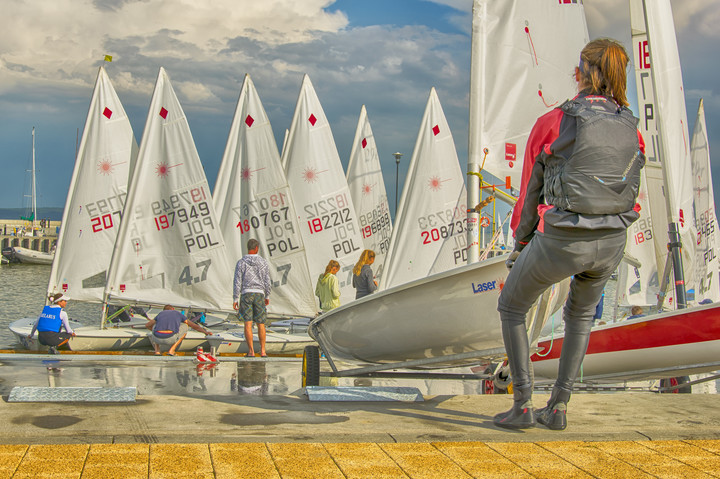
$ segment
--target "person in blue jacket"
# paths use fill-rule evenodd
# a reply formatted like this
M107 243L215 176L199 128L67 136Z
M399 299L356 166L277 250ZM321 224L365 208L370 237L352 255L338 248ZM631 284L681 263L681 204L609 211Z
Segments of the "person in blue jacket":
M67 344L71 338L76 335L69 325L69 318L65 309L69 298L62 293L56 293L48 298L51 304L45 306L37 321L34 325L28 339L32 339L36 331L38 332L38 340L41 345L48 346L51 353L57 353L57 348ZM63 328L66 332L61 332Z

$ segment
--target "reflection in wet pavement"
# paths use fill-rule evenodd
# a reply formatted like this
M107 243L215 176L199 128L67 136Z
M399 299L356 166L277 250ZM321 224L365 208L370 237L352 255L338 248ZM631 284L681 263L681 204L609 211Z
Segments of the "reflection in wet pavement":
M5 356L0 363L0 395L7 396L14 386L71 387L136 387L138 395L221 396L267 396L302 395L301 380L302 360L294 358L270 358L266 360L249 360L242 358L232 361L222 361L216 364L198 364L188 360L175 361L141 360L116 360L110 361L69 358L54 359L44 358L16 359ZM415 386L425 395L481 394L480 380L462 380L349 378L320 377L322 386Z

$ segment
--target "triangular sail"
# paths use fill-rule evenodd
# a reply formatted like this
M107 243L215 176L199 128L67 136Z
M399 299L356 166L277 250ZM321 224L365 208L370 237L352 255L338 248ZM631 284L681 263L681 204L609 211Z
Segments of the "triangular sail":
M538 117L556 107L576 94L576 85L572 75L578 63L580 52L589 39L582 2L552 2L532 0L475 0L473 23L469 142L470 164L483 164L484 148L489 149L484 169L498 178L512 177L512 185L520 186L525 147L531 129Z
M316 312L315 300L297 216L270 123L250 76L246 75L238 101L213 196L216 211L220 218L220 226L231 263L247 252L247 240L253 237L260 242L260 254L269 261L273 286L271 301L267 310L272 315L314 316Z
M387 288L425 277L430 274L445 271L466 263L466 193L463 172L459 164L454 141L435 89L432 87L423 117L401 197L386 264L383 288Z
M232 273L205 174L195 147L187 120L164 69L161 67L151 102L121 225L111 263L106 292L111 302L128 303L137 302L158 305L166 304L204 310L232 310Z
M337 276L340 284L342 305L356 298L352 283L352 268L359 258L363 245L357 217L331 129L309 77L305 74L283 155L282 160L299 217L301 231L313 284L324 271L330 260L339 261L341 269Z
M68 193L55 255L49 281L48 292L65 292L74 300L94 302L102 302L110 258L120 225L127 194L128 180L137 155L137 146L128 117L112 85L104 68L100 67L98 73Z
M385 261L390 242L392 227L386 190L381 169L378 151L365 106L363 104L361 111L347 169L347 180L353 202L358 216L365 249L373 250L376 255L373 268L377 282L381 284Z
M718 240L720 235L715 208L708 138L704 110L703 99L699 103L695 125L691 143L691 156L693 180L695 193L694 199L695 224L697 232L697 239L695 246L697 284L694 299L698 302L708 299L714 302L720 300L720 288L718 284L719 277Z
M652 304L667 259L668 220L675 222L679 229L683 245L682 250L686 289L695 288L694 248L690 247L696 240L692 209L692 187L688 131L680 66L671 7L667 0L651 1L631 0L630 7L634 60L637 86L640 129L646 144L646 164L639 199L647 199L640 219L629 229L627 252L641 262L641 268L626 267L630 273L619 276L629 281L619 283L621 300L626 293L629 304ZM669 289L668 303L674 305L674 288ZM663 150L667 161L662 159ZM654 265L650 249L654 256Z

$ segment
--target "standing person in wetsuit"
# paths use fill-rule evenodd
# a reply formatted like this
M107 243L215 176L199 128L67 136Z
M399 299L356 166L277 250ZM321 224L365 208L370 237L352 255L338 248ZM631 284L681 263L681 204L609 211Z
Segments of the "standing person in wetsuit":
M49 352L53 354L57 354L57 348L66 344L75 334L69 324L69 318L65 309L69 298L62 293L56 293L48 298L51 304L45 306L40 316L34 325L28 338L31 340L37 330L38 334L38 340L40 344L49 347ZM60 331L64 328L65 332Z
M525 153L520 194L511 222L517 244L506 263L511 269L498 301L503 337L513 380L514 405L509 411L495 416L494 422L497 426L520 429L534 426L536 421L554 430L566 429L566 407L587 347L595 309L607 281L623 257L627 227L639 218L636 204L641 170L645 163L643 139L637 129L638 121L627 108L626 83L627 54L621 44L608 38L590 41L583 49L575 73L579 95L539 118L531 131ZM526 326L526 313L545 288L572 276L569 295L563 311L565 330L557 377L548 405L534 412L531 401L533 384L529 372L529 347Z
M362 252L360 257L353 269L352 285L356 290L356 299L359 299L372 293L376 290L378 286L375 280L371 266L374 262L376 254L371 250L367 249Z

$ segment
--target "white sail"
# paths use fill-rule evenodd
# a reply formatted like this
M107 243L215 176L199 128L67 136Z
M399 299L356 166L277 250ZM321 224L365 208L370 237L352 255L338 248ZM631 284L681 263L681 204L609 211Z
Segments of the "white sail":
M695 125L691 143L691 154L692 170L695 193L694 198L695 223L697 234L697 239L695 243L696 269L697 282L695 294L695 300L699 302L707 298L715 302L720 300L720 288L718 284L719 277L718 240L720 235L715 208L708 138L704 110L703 99L699 103Z
M359 258L363 245L357 217L331 129L309 77L305 74L283 155L282 160L299 217L300 227L313 283L324 272L329 260L339 261L341 269L338 275L341 293L340 301L345 304L355 298L355 291L352 285L352 268Z
M127 194L128 180L137 155L137 146L128 117L112 85L104 68L100 67L98 73L68 193L55 255L47 292L64 292L74 300L94 302L102 302L110 258L120 225Z
M164 69L160 68L126 202L125 212L111 262L106 292L110 300L122 303L137 302L155 304L167 304L205 310L232 310L232 267L227 255L205 174L195 147L187 120Z
M386 263L383 290L401 284L459 266L466 262L466 192L463 172L459 164L454 141L435 89L432 88L429 96L403 189Z
M359 218L361 234L363 239L365 249L373 250L376 255L373 267L373 271L379 284L381 283L392 231L392 227L386 190L381 169L379 157L374 137L364 104L361 109L347 170L347 180L351 196Z
M238 101L213 196L214 205L220 220L220 226L231 263L247 252L247 240L253 237L260 242L260 254L269 261L273 286L268 312L273 315L314 316L316 309L313 286L307 264L297 216L270 123L250 76L246 75Z
M667 0L651 1L631 0L630 7L634 59L638 96L639 126L645 142L647 160L641 190L641 199L646 198L647 202L639 220L629 229L627 251L641 262L642 266L635 276L639 280L634 297L631 291L633 277L625 286L630 304L653 304L657 283L661 282L667 256L668 220L674 221L678 226L684 247L682 251L686 289L695 288L694 248L690 247L696 240L692 209L692 187L688 132L681 72L671 8ZM669 288L668 303L674 305L674 288ZM652 264L650 249L654 250L655 265Z
M484 148L489 149L484 169L501 180L510 175L514 187L519 187L525 148L530 131L538 117L563 103L566 99L574 97L577 91L573 76L574 69L578 64L580 52L589 39L582 2L552 2L532 0L503 1L487 0L475 0L473 24L469 144L470 154L469 163L479 165L483 163Z

